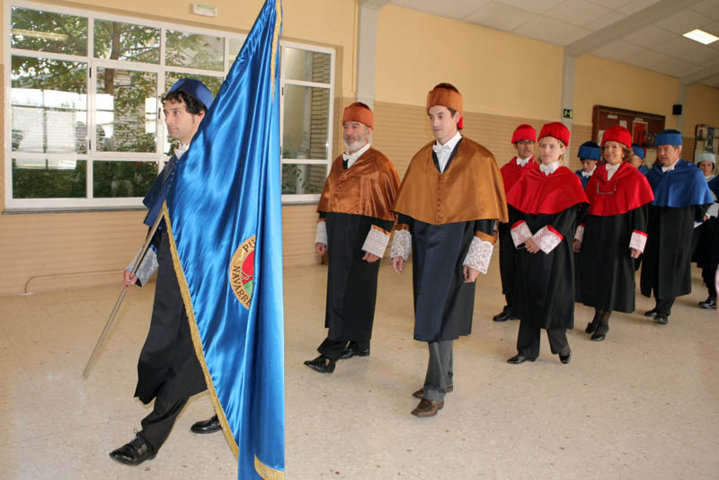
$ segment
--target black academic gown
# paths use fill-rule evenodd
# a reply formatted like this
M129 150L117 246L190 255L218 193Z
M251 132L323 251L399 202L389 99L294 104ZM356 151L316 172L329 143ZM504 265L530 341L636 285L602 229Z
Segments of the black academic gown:
M563 236L562 242L547 255L542 251L532 255L522 246L518 249L517 268L520 273L515 282L515 292L513 297L516 301L517 312L521 320L534 328L555 329L573 329L574 299L574 255L572 246L578 214L583 204L577 204L555 214L526 214L510 206L510 217L524 220L532 233L549 224Z
M579 280L577 287L577 301L604 311L618 311L630 313L635 310L635 271L634 260L630 254L629 243L633 231L646 232L648 205L644 205L622 214L607 216L586 215L584 222L585 227L581 250L577 257L577 275Z
M691 292L690 258L692 253L692 238L694 221L701 221L707 205L691 205L683 207L664 207L649 205L648 239L644 254L640 285L642 294L648 297L654 292L656 299L671 299Z
M138 380L134 394L145 404L160 396L167 402L175 402L205 390L206 386L203 373L195 352L190 333L189 324L172 261L167 231L163 220L152 242L158 246L158 273L152 313L149 330L138 361ZM150 211L145 221L152 225L157 215L161 214L161 206L173 177L174 169L177 159L173 156L171 160L159 175L145 201Z
M472 241L478 230L491 236L494 220L482 220L435 225L416 220L401 214L397 223L408 225L412 236L413 268L413 285L415 320L414 340L430 342L452 340L471 333L475 291L475 282L465 283L463 263Z
M329 329L328 340L350 340L358 342L368 342L371 336L376 300L378 272L381 261L371 263L361 260L365 253L361 248L373 224L387 231L391 231L394 222L367 216L330 212L322 213L321 217L325 219L328 239L328 273L325 327Z

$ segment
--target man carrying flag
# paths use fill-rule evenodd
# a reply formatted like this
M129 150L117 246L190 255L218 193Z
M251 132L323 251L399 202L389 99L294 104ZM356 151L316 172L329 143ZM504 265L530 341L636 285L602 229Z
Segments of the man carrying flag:
M198 129L188 150L177 165L162 209L173 266L186 312L193 345L220 423L232 450L238 457L238 478L284 479L284 334L282 268L280 138L279 133L279 38L281 30L281 8L279 0L267 0L215 99Z
M142 429L133 440L110 453L110 457L119 462L130 465L136 465L154 457L167 438L178 415L190 397L206 389L203 373L195 355L184 305L180 292L170 253L167 228L163 219L153 239L153 243L157 250L158 274L150 326L138 363L138 381L135 394L145 405L155 400L152 412L141 421ZM143 202L149 210L144 223L151 227L159 215L178 164L182 159L213 100L212 93L203 83L195 79L183 78L176 82L167 94L162 98L163 110L169 134L181 143L168 163L155 181ZM126 287L137 282L137 278L125 270L124 281Z

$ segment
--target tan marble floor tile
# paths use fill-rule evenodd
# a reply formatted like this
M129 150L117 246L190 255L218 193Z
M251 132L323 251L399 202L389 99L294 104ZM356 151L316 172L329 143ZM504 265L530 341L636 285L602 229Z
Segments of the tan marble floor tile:
M386 263L382 266L371 357L340 361L333 375L320 375L301 364L314 356L324 336L325 267L296 268L285 271L286 457L287 479L611 479L715 479L719 477L719 386L716 312L698 309L696 303L706 295L694 271L694 294L678 299L668 326L658 327L641 315L654 304L639 295L635 314L613 314L606 342L591 342L583 332L593 310L577 304L574 330L567 333L574 354L570 365L561 365L542 336L542 352L537 362L514 366L505 362L514 353L518 322L492 323L491 318L503 305L495 258L488 275L479 279L472 335L455 343L455 391L447 396L445 408L433 419L417 419L408 413L418 402L409 395L422 384L427 357L426 345L412 340L411 270L397 276ZM235 462L222 434L197 436L189 432L190 425L213 414L209 396L202 394L192 398L156 459L134 468L113 463L106 454L131 439L148 409L133 398L137 357L148 328L154 285L130 291L115 326L88 380L80 373L119 293L117 286L38 293L29 296L0 297L0 379L0 420L5 427L0 439L1 479L235 479Z

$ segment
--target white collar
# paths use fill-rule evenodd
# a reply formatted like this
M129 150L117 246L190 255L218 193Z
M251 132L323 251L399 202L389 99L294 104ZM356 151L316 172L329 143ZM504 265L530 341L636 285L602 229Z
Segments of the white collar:
M662 172L673 171L675 168L679 160L668 166L661 166Z
M519 157L515 157L516 159L516 163L521 167L522 167L526 166L532 157L531 154L530 156L524 159L520 159Z
M591 177L596 169L596 165L590 172L586 172L583 168L580 172L582 176L582 177L586 178Z
M607 181L608 179L609 181L619 168L621 166L621 162L614 165L606 164L605 167L607 171Z
M346 152L342 154L343 160L347 162L347 168L349 168L369 149L371 145L369 142L365 146L353 153L346 153Z
M175 149L174 154L178 159L189 149L189 144L184 144L180 143L178 147Z
M539 167L541 172L548 176L549 175L553 173L558 169L560 165L559 161L557 161L549 164L549 165L542 164L541 163Z
M455 135L444 144L442 144L437 140L433 146L434 152L438 154L441 152L452 152L456 145L462 137L458 130Z

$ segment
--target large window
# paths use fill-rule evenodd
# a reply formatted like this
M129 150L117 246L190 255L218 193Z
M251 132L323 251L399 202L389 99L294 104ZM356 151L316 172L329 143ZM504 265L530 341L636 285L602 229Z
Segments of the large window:
M10 34L6 57L6 130L5 207L12 209L95 208L138 206L173 147L172 139L168 137L161 114L160 96L180 77L189 76L203 80L215 94L242 45L245 36L88 12L34 3L16 1L8 3L7 30ZM329 169L331 157L334 49L281 42L281 70L282 191L284 203L316 201Z

